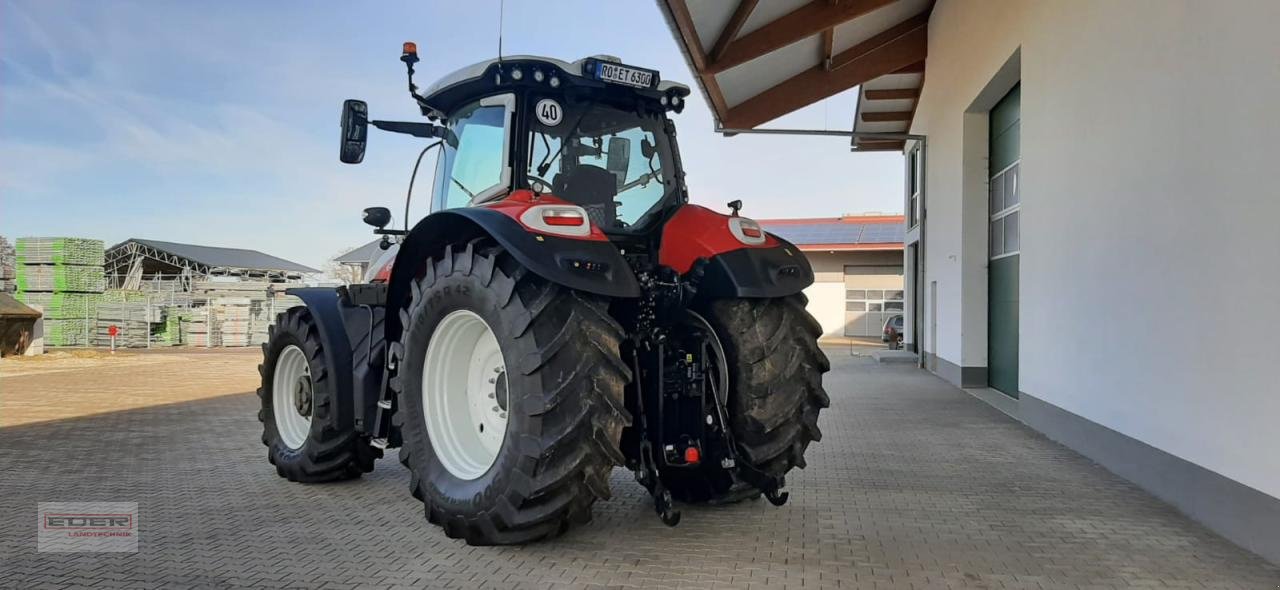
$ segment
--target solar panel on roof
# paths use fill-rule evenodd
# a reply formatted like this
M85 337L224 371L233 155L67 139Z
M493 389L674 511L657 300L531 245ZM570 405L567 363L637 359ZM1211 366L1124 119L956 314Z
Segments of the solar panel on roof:
M763 222L765 229L797 245L881 243L895 243L902 242L904 238L904 227L899 223L847 223L837 222L790 224L773 224Z

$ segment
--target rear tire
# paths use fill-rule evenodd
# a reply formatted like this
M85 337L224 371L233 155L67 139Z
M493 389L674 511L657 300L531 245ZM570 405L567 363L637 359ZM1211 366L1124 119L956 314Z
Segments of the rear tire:
M269 328L269 341L263 344L264 361L259 367L262 383L257 392L261 406L258 416L264 427L262 441L268 448L268 458L280 476L294 482L315 483L351 479L373 470L375 460L382 456L381 450L369 446L367 438L355 433L352 400L341 400L336 393L313 316L306 307L294 307L278 315L275 324Z
M804 453L810 443L822 439L817 422L820 410L829 406L829 398L822 385L822 376L831 365L816 343L822 328L804 308L807 301L803 293L776 299L725 299L713 301L702 313L714 329L724 349L729 373L728 409L730 426L739 448L739 457L772 477L782 477L795 467L805 468ZM761 491L735 478L731 471L717 465L706 464L699 470L670 470L663 474L663 482L677 499L687 502L729 503L758 496Z
M589 521L592 503L610 497L609 475L623 460L618 440L631 419L624 406L624 388L632 376L618 352L625 333L607 313L608 300L561 287L529 272L499 247L471 243L447 248L441 258L429 262L412 287L412 300L400 313L403 327L401 366L392 384L399 396L395 422L404 435L399 457L412 473L410 487L414 496L424 502L427 520L442 527L447 535L474 545L527 543L560 533L570 525ZM455 325L463 318L478 330L471 315L482 320L501 350L503 368L481 369L480 374L498 373L494 399L505 397L504 436L489 454L467 451L472 437L431 416L444 410L478 425L491 424L482 413L489 408L444 407L460 396L469 396L474 379L423 373L428 366L439 366L432 338L448 343L463 339Z

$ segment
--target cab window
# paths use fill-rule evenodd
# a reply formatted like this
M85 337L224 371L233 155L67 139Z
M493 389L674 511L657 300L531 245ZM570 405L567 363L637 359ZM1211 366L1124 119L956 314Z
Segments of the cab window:
M434 198L437 210L462 207L486 200L504 191L510 184L510 172L507 149L513 101L511 95L501 95L484 99L463 107L452 116L449 126L452 133L446 141L438 163Z
M533 123L527 147L530 157L525 174L529 187L536 191L548 192L584 208L594 224L606 230L624 230L645 224L646 216L657 210L668 192L676 189L676 178L666 172L674 167L669 141L660 114L638 112L632 109L594 102L567 103L553 102L564 113L548 122L540 118ZM552 99L544 99L538 104L548 104Z

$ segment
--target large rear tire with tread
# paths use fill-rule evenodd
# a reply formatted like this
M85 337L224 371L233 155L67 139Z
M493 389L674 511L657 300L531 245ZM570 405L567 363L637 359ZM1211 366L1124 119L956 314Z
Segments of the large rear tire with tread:
M258 367L263 382L257 392L260 402L259 420L263 425L262 441L268 448L268 458L280 476L294 482L315 483L352 479L373 470L375 461L382 456L381 450L370 446L367 438L355 432L353 400L339 398L333 385L333 376L326 364L324 349L311 313L306 307L294 307L279 314L275 324L269 328L268 341L263 344L264 362Z
M768 299L722 299L713 301L701 311L718 336L726 357L729 378L728 411L731 430L737 442L740 458L771 477L782 477L795 467L805 468L804 454L809 444L822 438L817 422L820 410L829 406L829 398L822 385L822 374L830 370L829 361L816 343L822 328L805 309L807 300L802 293L787 297ZM760 491L740 480L719 465L706 464L698 470L669 470L663 473L663 482L676 498L686 502L729 503L758 496Z
M447 535L473 545L522 544L558 534L570 525L590 521L592 503L610 497L609 475L624 459L619 447L622 430L632 420L624 405L624 389L632 374L619 354L624 331L608 314L608 300L558 286L528 271L506 252L484 239L447 247L442 256L427 262L421 275L412 285L411 301L400 311L404 334L396 346L401 365L391 384L399 396L395 421L404 436L399 458L411 470L411 492L424 503L427 520L442 527ZM493 394L506 402L502 414L503 438L479 461L457 461L464 434L446 435L454 427L430 417L457 396L472 395L470 384L458 391L447 383L473 383L477 381L442 381L425 368L440 366L432 347L456 344L453 325L460 316L476 327L473 317L481 319L500 349L502 366L480 374L499 373ZM481 410L452 409L482 431L487 418L467 413Z

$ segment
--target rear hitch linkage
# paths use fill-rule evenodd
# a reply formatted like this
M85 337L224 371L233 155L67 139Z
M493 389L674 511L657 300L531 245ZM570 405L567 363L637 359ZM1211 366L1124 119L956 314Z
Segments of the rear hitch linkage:
M653 445L648 436L648 422L642 399L639 408L639 418L642 435L640 446L640 454L641 464L635 472L636 480L642 485L652 490L655 510L664 524L673 527L679 524L681 517L681 512L675 508L672 496L662 483L652 449ZM640 374L638 358L633 354L633 369L636 375Z
M660 364L666 362L662 355L666 346L675 346L668 338L670 328L677 318L684 318L690 302L696 293L696 282L639 271L637 275L647 295L641 306L633 342L632 365L638 389L644 389L639 356L641 351L657 353ZM722 447L719 453L721 467L732 472L737 479L759 490L772 505L782 507L789 499L789 492L783 491L785 484L783 476L772 476L746 461L733 436L728 418L727 395L719 391L721 385L717 379L708 379L713 411L706 415L706 425L713 431L703 431L711 437L703 439L700 446L718 442ZM636 480L651 491L655 511L665 525L676 526L681 521L681 511L676 508L671 492L661 481L659 459L654 456L654 442L646 400L650 396L658 400L656 418L659 433L665 419L663 399L669 395L662 378L656 380L657 396L638 390L637 419L640 433L638 464L633 465ZM704 355L710 346L710 341L702 345ZM666 444L658 434L659 444ZM693 272L695 278L702 272Z

